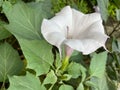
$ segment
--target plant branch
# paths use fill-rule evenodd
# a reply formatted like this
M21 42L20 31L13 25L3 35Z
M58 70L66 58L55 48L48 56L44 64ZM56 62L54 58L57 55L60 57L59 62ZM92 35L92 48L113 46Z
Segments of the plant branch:
M120 23L120 22L114 27L113 31L108 35L111 36L112 36L113 33L118 30L117 28L119 27Z

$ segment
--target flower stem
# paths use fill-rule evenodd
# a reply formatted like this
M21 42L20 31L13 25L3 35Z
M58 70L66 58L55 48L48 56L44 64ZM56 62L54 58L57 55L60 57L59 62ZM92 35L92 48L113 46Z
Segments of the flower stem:
M62 63L61 69L60 69L63 73L65 71L69 63L69 58L70 57L66 56Z

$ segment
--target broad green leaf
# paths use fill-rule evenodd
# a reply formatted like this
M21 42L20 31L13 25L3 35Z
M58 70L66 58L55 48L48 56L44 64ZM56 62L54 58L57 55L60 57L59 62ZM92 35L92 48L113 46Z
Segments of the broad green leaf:
M0 8L2 6L3 0L0 0Z
M92 85L91 90L116 90L116 86L110 81L109 82L109 78L108 80L104 74L101 78L92 77L90 81L91 83L95 85L95 86L94 88L92 84L91 87Z
M27 61L28 65L27 63L27 68L29 68L35 70L37 75L38 76L42 74L44 74L48 73L48 72L50 68L51 65L52 67L53 61L53 55L51 50L52 48L53 47L46 42L47 41L41 40L31 40L19 39L20 45L24 54L25 58L26 56Z
M82 83L81 82L77 88L77 90L84 90L84 87Z
M1 51L0 56L0 82L5 81L6 80L8 75L11 76L17 74L19 74L23 66L23 65L22 61L21 61L17 51L12 48L8 43L3 43L5 44L1 44L0 47L0 53Z
M29 6L36 9L36 13L37 12L40 10L41 10L40 15L42 12L42 17L44 18L48 18L52 16L51 10L52 4L51 5L51 0L41 0L43 1L36 2L32 2L28 3Z
M6 25L4 23L0 21L0 40L4 39L10 36L12 34L6 30L3 25Z
M33 2L35 3L26 4L21 1L19 1L15 4L12 6L11 7L10 2L6 2L8 1L4 2L3 6L3 10L7 17L9 21L9 25L4 26L14 35L18 38L33 39L41 39L42 36L41 35L40 29L41 23L43 18L47 17L47 13L45 12L48 11L44 9L44 7L45 3L41 3L39 2L37 3ZM10 6L9 8L7 7ZM50 8L52 7L47 7Z
M59 90L74 90L72 86L63 84L63 85L60 86Z
M116 9L116 17L119 22L120 20L120 9Z
M47 75L43 83L44 84L55 84L57 82L57 78L53 70L51 70Z
M81 64L73 62L72 61L68 67L68 70L67 70L70 75L72 75L72 78L77 78L79 76L83 77L81 79L81 81L78 87L77 86L77 90L84 90L84 88L83 84L82 84L86 77L86 70Z
M68 67L67 70L68 74L72 75L72 78L77 78L78 76L82 76L82 78L81 82L83 82L86 77L86 69L79 63L71 62Z
M109 90L106 80L106 78L104 77L100 78L92 77L91 79L91 83L92 83L95 85L94 88L92 84L91 86L92 90Z
M70 63L67 69L68 74L72 75L72 78L76 78L81 75L81 65L77 63L73 62L71 63Z
M108 17L108 8L109 0L97 0L98 5L100 9L100 12L104 21L107 21Z
M27 72L26 76L17 76L9 77L10 85L11 86L7 89L10 90L46 90L45 87L42 86L38 77L34 76L34 75Z
M102 75L104 75L106 64L107 56L107 52L101 52L103 53L95 54L94 55L91 61L90 66L89 72L90 70L89 74L90 72L90 76L94 76L100 78L101 78Z

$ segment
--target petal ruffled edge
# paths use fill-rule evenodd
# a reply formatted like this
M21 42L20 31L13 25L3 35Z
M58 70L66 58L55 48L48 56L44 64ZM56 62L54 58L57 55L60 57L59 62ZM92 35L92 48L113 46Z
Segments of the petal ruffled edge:
M104 38L105 38L103 42L101 44L100 42L93 39L85 39L81 40L77 39L73 39L65 40L64 43L65 44L72 48L73 49L81 52L85 55L87 55L97 50L98 48L103 47L106 49L105 47L105 43L108 37L109 36L104 36Z
M49 21L51 20L44 19L41 26L41 32L43 36L45 39L46 40L48 40L46 41L53 45L57 47L59 50L61 56L61 45L62 43L65 39L65 37L58 26L57 27L56 23Z

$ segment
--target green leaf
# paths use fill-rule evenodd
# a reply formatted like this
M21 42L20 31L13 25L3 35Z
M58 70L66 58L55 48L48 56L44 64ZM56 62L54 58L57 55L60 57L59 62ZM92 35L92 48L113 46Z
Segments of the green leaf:
M21 69L22 69L23 65L22 61L21 61L17 51L12 48L8 43L3 43L5 44L1 44L0 47L0 53L1 51L0 58L0 82L5 81L6 80L8 75L10 76L20 73Z
M112 40L112 52L120 52L120 41L115 39L114 37Z
M31 2L27 4L31 6L30 7L37 9L36 10L37 13L40 9L41 10L40 15L42 12L42 17L44 18L48 18L52 16L51 10L52 4L51 5L51 0L41 0L43 1L35 2Z
M77 88L77 90L84 90L84 87L82 83L81 82Z
M78 63L73 62L71 63L70 63L67 69L68 73L68 74L72 75L72 78L76 78L82 74L81 70L82 72L82 70L85 71L85 69L82 65Z
M0 0L0 8L2 6L3 0Z
M10 24L5 26L10 32L18 38L33 39L40 39L42 38L41 34L41 30L40 29L41 23L43 18L47 17L47 14L49 14L45 12L47 11L46 9L48 8L44 9L44 5L46 5L46 3L42 3L38 2L38 3L33 2L35 3L26 4L22 2L18 1L17 3L12 6L11 7L10 2L6 2L8 1L4 2L3 6L3 10L7 17L10 23ZM10 6L9 8L5 8L9 6ZM50 8L52 7L47 7Z
M5 23L4 23L0 21L0 40L4 39L12 35L11 34L11 33L7 31L4 27Z
M69 65L67 70L70 75L72 75L72 78L77 78L78 76L82 76L82 78L81 82L83 82L85 80L86 76L86 69L79 63L71 62L70 65Z
M116 16L118 21L120 21L120 9L116 9Z
M52 46L48 44L45 40L31 40L19 39L20 45L25 56L27 60L27 68L28 68L32 69L36 71L37 76L48 73L48 72L50 68L51 65L52 67L53 62L54 58L53 60L53 55L51 50L52 48Z
M10 88L9 86L8 90L46 90L45 87L42 86L40 82L39 78L27 72L26 76L17 76L9 77L10 84Z
M74 90L72 86L63 84L63 85L60 86L59 90Z
M93 84L92 86L91 84L92 88L91 90L117 90L115 85L110 81L107 79L105 75L103 75L102 78L98 78L94 77L91 78L90 82L95 85L93 88Z
M70 75L72 75L72 78L77 78L79 76L83 77L81 79L81 81L78 87L77 86L77 90L84 90L84 88L83 84L82 84L86 77L86 69L79 63L71 62L69 66L68 65L68 70L67 70Z
M53 70L51 70L47 75L43 83L44 84L55 84L57 82L57 78Z
M118 44L117 40L113 38L112 43L112 52L114 52L118 51L119 52Z
M90 76L94 76L100 78L101 78L102 75L104 75L106 64L107 56L107 52L101 52L103 53L96 54L94 55L90 64L90 70L89 68L90 73L89 71L90 75Z
M108 8L109 0L97 0L98 5L100 9L100 12L104 21L107 21L108 17Z

